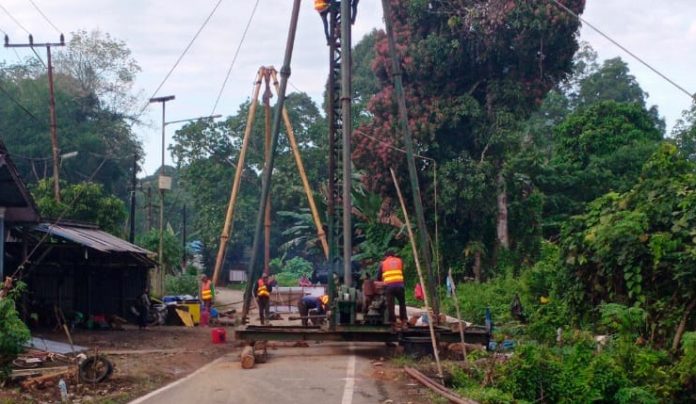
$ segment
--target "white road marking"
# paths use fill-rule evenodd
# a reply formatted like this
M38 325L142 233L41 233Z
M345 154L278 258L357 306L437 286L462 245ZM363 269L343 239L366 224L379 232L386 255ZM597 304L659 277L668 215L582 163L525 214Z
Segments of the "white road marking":
M352 404L353 397L354 393L355 381L355 373L356 359L355 355L351 355L348 362L346 378L346 383L344 387L343 395L341 404Z
M154 391L146 395L136 399L130 402L129 404L139 404L144 403L148 400L161 393L177 386L191 379L201 373L216 365L221 362L226 360L230 361L230 355L225 355L207 364L185 377L181 379L177 380Z

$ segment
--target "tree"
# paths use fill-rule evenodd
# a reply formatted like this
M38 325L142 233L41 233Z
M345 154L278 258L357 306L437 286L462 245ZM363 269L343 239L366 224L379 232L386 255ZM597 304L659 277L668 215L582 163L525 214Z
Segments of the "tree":
M644 165L637 183L625 193L609 193L592 202L584 214L573 218L564 226L561 240L561 262L565 279L561 293L579 317L592 317L593 308L601 303L618 303L640 307L648 313L650 340L659 344L665 343L667 338L672 338L672 349L677 351L683 332L695 326L693 313L696 308L696 243L692 233L696 223L696 166L683 157L674 145L664 143Z
M441 206L448 207L441 220L449 229L443 242L449 245L446 261L460 260L468 241L484 242L495 255L498 246L510 244L507 232L508 181L516 175L508 170L509 158L519 150L522 139L521 125L538 106L547 92L570 72L572 57L577 48L576 33L579 26L577 20L548 3L502 0L433 2L422 0L405 2L393 0L394 28L404 72L404 82L411 127L419 154L438 161L438 178L442 183ZM390 190L388 173L391 166L405 172L404 157L388 147L401 145L395 125L396 109L390 75L390 61L384 36L381 32L376 41L376 55L372 65L382 88L367 105L374 120L358 128L359 132L369 133L380 141L358 136L353 158L363 168L369 168L366 181L371 188L385 193ZM424 195L432 195L433 178L428 178L432 167L424 162L419 167L425 190ZM584 1L564 1L575 12L582 12ZM461 203L462 194L474 195L479 203L475 205ZM480 181L470 180L467 175L479 176ZM473 188L461 189L471 183Z
M101 184L86 182L75 184L61 184L61 202L56 202L53 195L52 180L42 180L31 190L42 217L49 219L67 219L96 224L102 229L118 236L124 234L123 225L126 215L125 204L115 196L105 194Z
M549 164L542 168L535 179L540 188L546 195L544 210L546 235L556 235L561 223L570 216L582 212L586 203L610 191L627 192L639 176L643 165L662 139L662 134L656 126L652 116L640 104L622 104L611 101L604 101L573 113L563 122L555 128L554 155Z
M677 122L674 127L672 133L675 143L683 155L691 161L696 162L696 102L694 102L689 110L684 111L681 118Z
M124 114L130 113L137 102L137 97L131 93L137 75L141 70L126 43L98 30L87 31L83 29L74 32L64 51L57 54L55 63L57 73L73 78L81 96L95 96L99 103L99 107L107 111Z
M59 147L62 153L77 151L80 158L63 161L61 168L61 178L70 182L78 182L89 178L102 184L107 192L115 194L122 198L127 197L134 157L143 155L141 147L126 118L126 104L122 102L118 108L111 102L119 92L121 100L128 99L130 88L118 80L132 80L125 72L110 71L107 67L127 63L136 63L128 56L130 52L122 42L113 43L110 37L102 38L101 34L89 36L83 32L76 36L64 52L57 55L55 81L55 92ZM35 183L48 176L51 152L49 133L48 83L45 69L34 60L0 69L0 84L9 96L0 98L0 131L8 148L17 158L17 166L23 178L29 183ZM87 83L85 78L73 75L86 74L68 62L73 60L85 64L104 64L99 68L93 66L97 75L91 83ZM99 50L118 45L120 50L116 53L105 53ZM122 56L125 60L105 59ZM121 79L115 77L120 74Z
M163 257L162 261L164 266L164 272L167 274L177 274L181 273L176 269L180 268L182 253L182 249L181 244L170 228L163 230ZM137 244L150 251L155 252L159 252L159 230L154 229L140 236L137 241Z

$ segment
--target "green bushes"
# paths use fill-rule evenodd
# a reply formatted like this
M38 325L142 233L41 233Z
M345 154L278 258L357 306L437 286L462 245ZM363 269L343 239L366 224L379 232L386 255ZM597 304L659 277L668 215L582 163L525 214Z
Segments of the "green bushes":
M20 283L7 297L0 299L0 379L2 379L2 375L5 368L23 349L23 345L30 339L31 335L26 325L22 322L16 309L14 299L18 294L24 285Z
M286 261L284 256L282 257L273 259L270 263L271 270L279 286L297 286L300 279L303 276L309 277L313 270L312 263L301 257L294 257Z
M199 282L197 269L194 267L189 267L185 273L177 275L167 275L165 279L165 286L166 294L173 295L184 295L188 294L194 296L198 295L199 291Z

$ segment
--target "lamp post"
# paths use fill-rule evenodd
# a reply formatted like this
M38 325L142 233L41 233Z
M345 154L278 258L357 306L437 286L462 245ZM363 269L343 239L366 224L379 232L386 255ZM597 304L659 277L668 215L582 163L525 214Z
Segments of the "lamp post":
M155 287L157 293L160 294L163 292L163 277L164 273L163 258L163 233L164 211L164 196L165 190L171 189L171 178L164 175L165 161L165 120L166 102L176 99L174 95L158 97L149 99L150 103L156 103L158 102L162 104L162 136L161 159L161 164L158 183L159 183L160 205L159 241L158 261L159 265Z

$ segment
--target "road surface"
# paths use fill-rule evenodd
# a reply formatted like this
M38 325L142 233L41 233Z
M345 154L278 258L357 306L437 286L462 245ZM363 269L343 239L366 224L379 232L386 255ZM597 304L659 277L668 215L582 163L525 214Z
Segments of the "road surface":
M221 404L293 403L312 404L336 403L341 404L388 403L428 403L427 399L419 393L419 388L399 372L392 369L385 369L374 361L389 353L388 348L381 344L368 343L352 344L324 343L320 344L310 343L309 348L290 348L284 347L269 351L269 361L248 370L242 369L239 362L239 348L189 376L139 399L130 404L168 404L172 403Z

